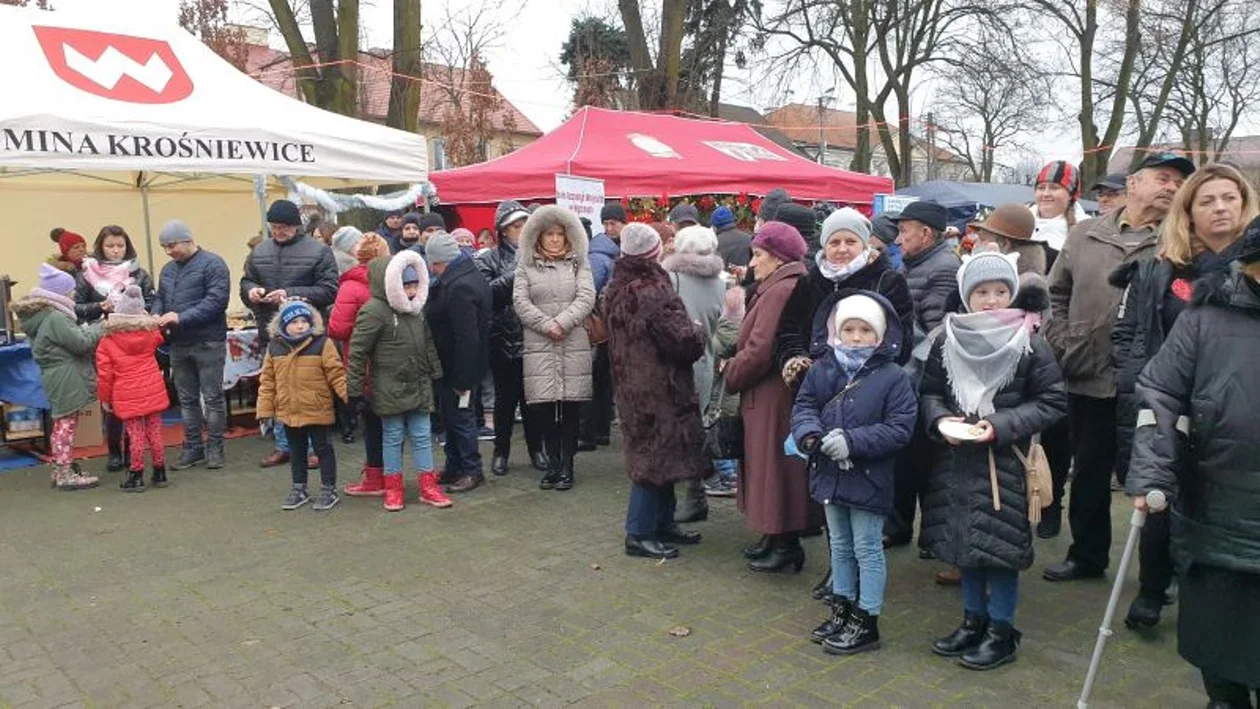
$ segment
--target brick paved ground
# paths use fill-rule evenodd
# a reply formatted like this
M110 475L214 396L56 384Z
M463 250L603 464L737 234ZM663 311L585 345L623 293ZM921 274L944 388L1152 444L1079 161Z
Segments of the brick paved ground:
M332 513L280 512L288 470L259 471L253 464L267 445L254 439L229 442L229 469L172 474L173 486L139 495L120 494L114 475L98 491L51 493L44 468L0 474L0 707L641 706L1074 707L1109 587L1103 581L1054 586L1039 579L1040 566L1063 555L1065 538L1038 545L1038 565L1025 575L1018 621L1026 637L1019 663L995 672L976 674L930 654L928 642L953 628L961 613L957 590L934 587L931 577L940 567L903 548L892 553L882 652L846 659L831 658L804 638L824 612L806 593L825 568L822 540L809 540L805 574L762 577L744 569L738 550L752 538L729 500L716 502L702 544L663 564L623 556L620 531L628 487L615 450L579 459L578 486L569 493L537 491L535 474L521 467L441 511L413 505L393 516L379 512L377 501L345 499ZM1171 622L1156 639L1144 640L1121 628L1109 650L1094 707L1202 707L1195 673L1176 656ZM357 463L360 447L341 447L343 475ZM681 624L693 630L689 637L672 638L668 630ZM1117 531L1128 522L1116 497Z

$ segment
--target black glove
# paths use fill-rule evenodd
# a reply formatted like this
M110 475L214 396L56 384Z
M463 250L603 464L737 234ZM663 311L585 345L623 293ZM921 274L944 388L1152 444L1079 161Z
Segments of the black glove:
M348 403L351 409L357 413L360 414L366 413L369 409L369 405L367 399L360 395L350 396Z

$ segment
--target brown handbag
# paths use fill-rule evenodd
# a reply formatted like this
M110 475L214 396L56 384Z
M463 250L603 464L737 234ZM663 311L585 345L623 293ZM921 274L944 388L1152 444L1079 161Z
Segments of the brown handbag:
M596 303L592 310L583 323L587 333L589 342L591 346L601 345L607 342L610 337L606 321L603 314L603 298L601 293L596 299Z
M1012 445L1013 451L1025 468L1028 505L1028 519L1035 524L1041 522L1041 510L1054 502L1053 479L1047 456L1039 441L1039 436L1034 436L1030 444L1028 455L1023 454L1017 446Z

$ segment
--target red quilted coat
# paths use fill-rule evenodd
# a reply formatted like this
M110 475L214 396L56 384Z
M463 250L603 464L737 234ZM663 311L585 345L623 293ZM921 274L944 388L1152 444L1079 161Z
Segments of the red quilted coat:
M327 333L330 338L335 341L341 350L344 362L349 364L349 343L359 311L363 305L371 299L371 294L366 264L360 264L349 269L340 276L337 297L328 321ZM365 395L370 396L370 384L365 383Z
M162 412L169 408L169 400L164 379L155 357L155 352L164 339L158 327L156 318L148 315L125 315L111 314L101 329L103 336L96 350L99 401L110 406L116 417L125 420Z

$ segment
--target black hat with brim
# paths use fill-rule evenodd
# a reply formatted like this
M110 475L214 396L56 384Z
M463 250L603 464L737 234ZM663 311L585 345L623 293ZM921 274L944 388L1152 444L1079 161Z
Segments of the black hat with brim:
M1098 181L1091 186L1091 191L1096 193L1101 192L1122 192L1127 190L1127 176L1122 173L1111 173Z
M930 227L939 232L943 232L948 225L948 213L945 207L933 201L927 200L919 200L907 204L897 216L890 218L897 223L908 220L918 221Z
M1141 161L1132 174L1144 169L1156 167L1170 167L1179 171L1184 177L1188 177L1195 172L1196 167L1193 162L1184 156L1169 152L1157 152L1149 155Z

